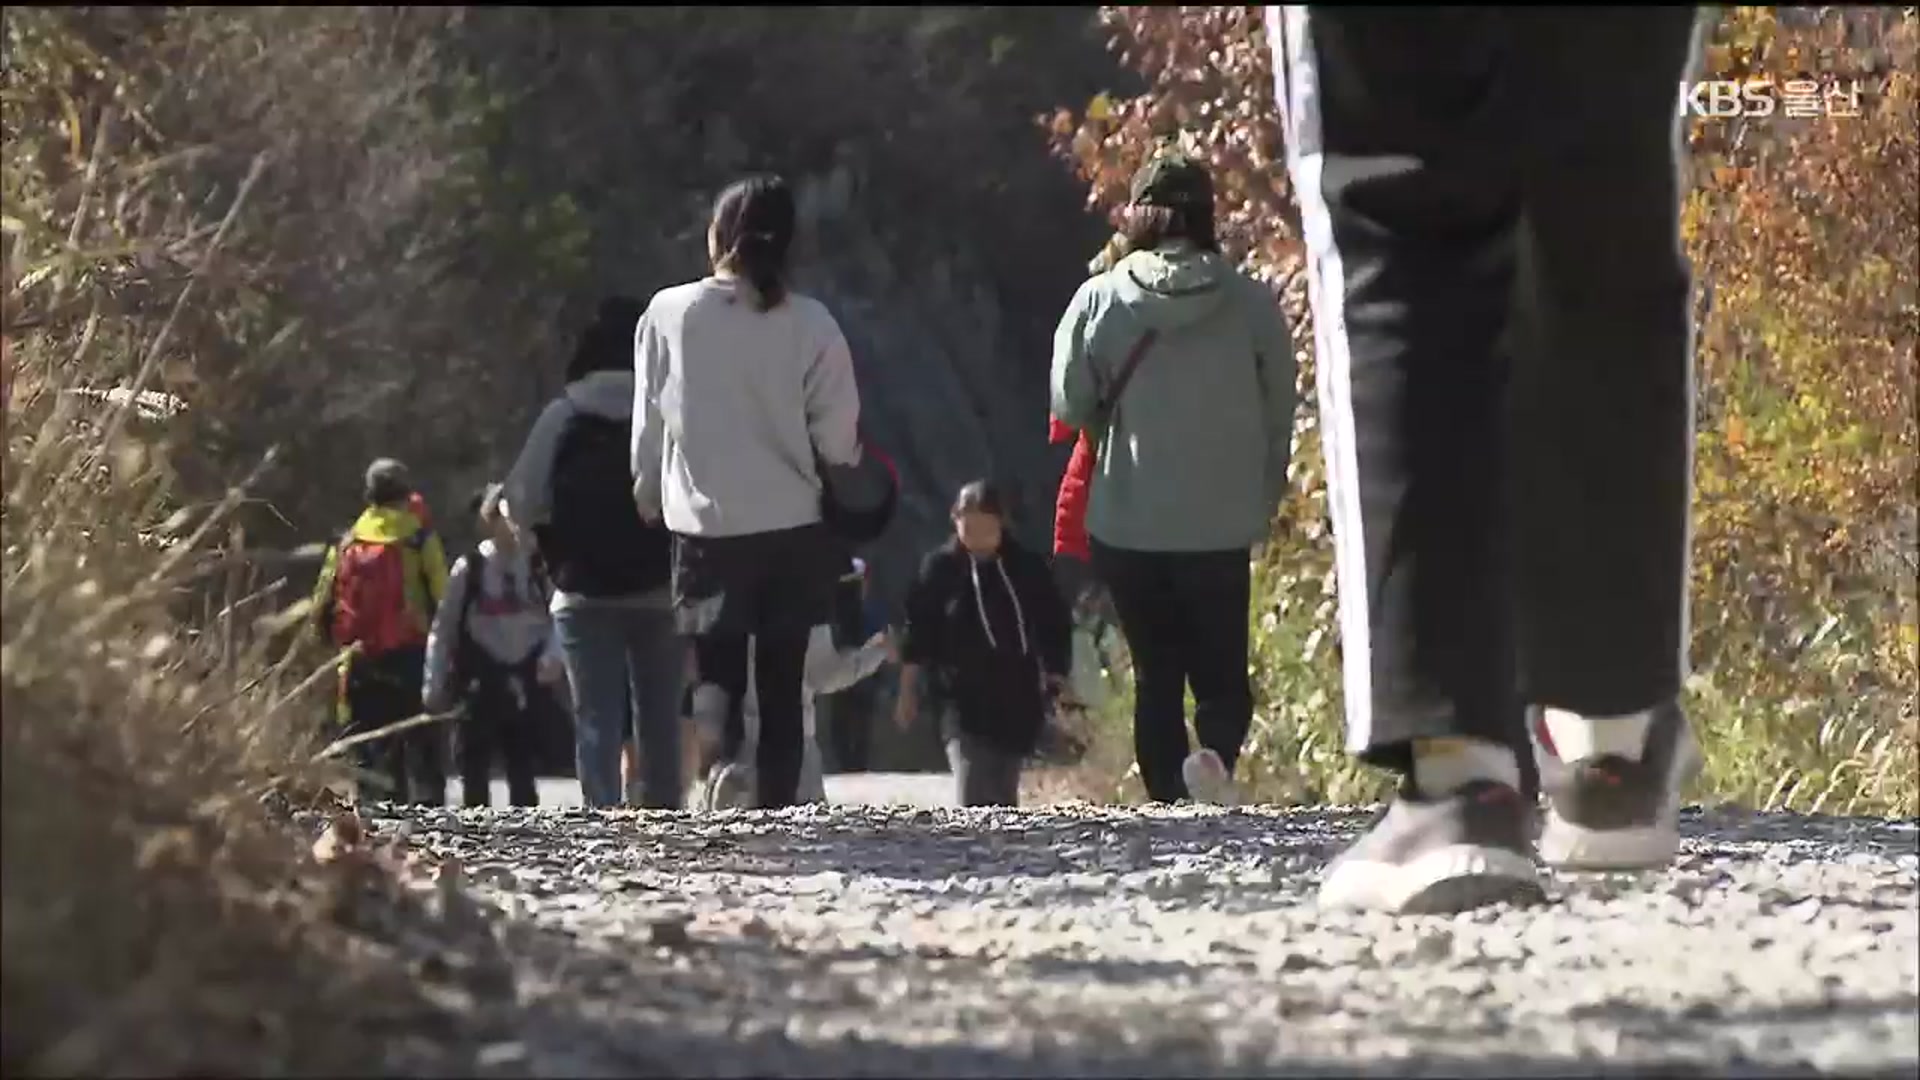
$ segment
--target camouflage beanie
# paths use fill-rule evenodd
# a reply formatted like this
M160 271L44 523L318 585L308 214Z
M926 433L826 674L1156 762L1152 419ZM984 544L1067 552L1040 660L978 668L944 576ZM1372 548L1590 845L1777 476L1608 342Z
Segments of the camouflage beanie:
M1203 166L1182 154L1170 153L1156 157L1137 171L1131 183L1130 198L1134 204L1157 206L1171 209L1202 208L1211 211L1213 204L1213 187L1210 175Z

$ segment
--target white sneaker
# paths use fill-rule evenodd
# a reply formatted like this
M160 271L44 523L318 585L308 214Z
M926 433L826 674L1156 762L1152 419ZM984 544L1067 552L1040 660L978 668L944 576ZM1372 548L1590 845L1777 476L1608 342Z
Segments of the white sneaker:
M709 784L708 804L711 810L740 809L754 808L756 801L756 788L754 772L751 766L730 762L722 762L713 772Z
M1655 710L1639 761L1609 754L1572 762L1561 759L1542 720L1530 726L1543 789L1550 804L1538 846L1541 859L1553 867L1572 870L1613 871L1661 868L1671 863L1680 846L1678 820L1682 788L1700 772L1704 760L1691 726L1677 702L1667 702Z
M1238 806L1239 793L1231 775L1218 754L1211 749L1201 749L1189 755L1183 763L1182 774L1190 798L1197 802L1209 803L1224 806Z

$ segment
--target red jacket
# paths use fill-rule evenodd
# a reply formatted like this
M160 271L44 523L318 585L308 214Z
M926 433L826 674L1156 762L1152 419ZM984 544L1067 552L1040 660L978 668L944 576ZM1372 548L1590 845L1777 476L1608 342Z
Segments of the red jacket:
M1089 542L1085 524L1091 485L1096 464L1096 450L1086 433L1070 427L1056 417L1049 416L1049 442L1055 445L1074 440L1074 448L1057 493L1054 524L1053 551L1056 556L1067 556L1084 562L1090 559Z

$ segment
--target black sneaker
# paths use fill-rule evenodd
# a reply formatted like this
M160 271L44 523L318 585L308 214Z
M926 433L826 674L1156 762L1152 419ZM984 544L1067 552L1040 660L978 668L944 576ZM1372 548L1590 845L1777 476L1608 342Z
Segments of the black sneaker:
M1400 914L1448 914L1494 903L1538 903L1545 899L1531 854L1533 810L1514 788L1494 781L1475 781L1442 798L1425 798L1406 784L1393 802L1362 837L1328 868L1319 890L1319 904L1328 907L1365 909Z
M1700 771L1703 761L1693 730L1676 702L1656 709L1640 761L1609 754L1568 763L1558 757L1540 712L1529 726L1549 807L1539 845L1541 859L1553 867L1576 870L1625 870L1658 868L1670 863L1679 848L1678 817L1680 790Z

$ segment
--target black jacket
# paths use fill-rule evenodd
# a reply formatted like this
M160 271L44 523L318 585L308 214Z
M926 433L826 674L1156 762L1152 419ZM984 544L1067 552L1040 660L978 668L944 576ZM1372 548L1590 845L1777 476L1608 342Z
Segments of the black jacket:
M925 556L908 595L901 661L925 667L931 677L931 689L944 698L959 729L1015 752L1030 752L1040 734L1045 714L1042 674L1066 675L1071 653L1071 617L1044 559L1007 537L996 557L978 562L954 539Z

